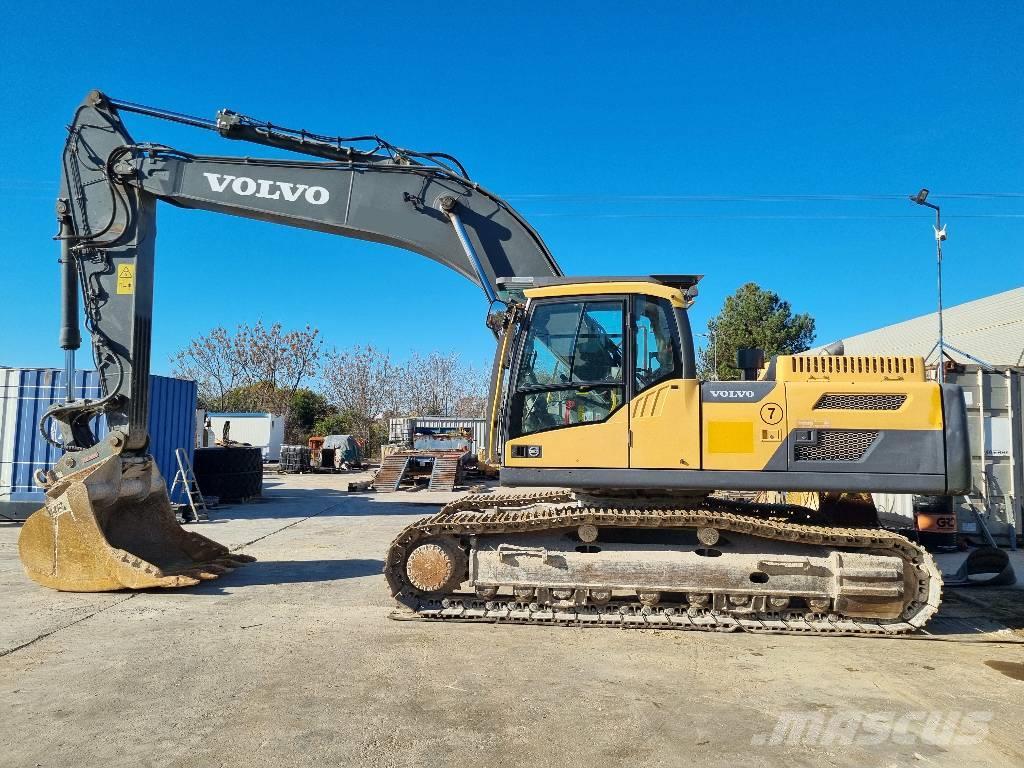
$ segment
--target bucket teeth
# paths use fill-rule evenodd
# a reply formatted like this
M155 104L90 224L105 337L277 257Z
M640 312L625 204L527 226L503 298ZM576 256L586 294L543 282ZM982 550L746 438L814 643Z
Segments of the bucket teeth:
M179 575L177 576L169 576L161 577L158 582L151 585L152 587L170 589L194 586L200 583L200 579L188 576Z
M33 514L23 525L19 540L20 557L28 576L42 585L64 591L91 592L155 588L176 588L192 586L228 573L255 558L230 551L224 546L177 524L165 487L154 462L143 465L125 462L117 454L81 471L47 492L46 506ZM121 481L131 476L125 487L151 489L144 497L123 495ZM111 488L119 489L112 497Z
M218 572L208 568L200 570L194 571L189 575L193 575L200 580L212 580L217 578L223 572Z

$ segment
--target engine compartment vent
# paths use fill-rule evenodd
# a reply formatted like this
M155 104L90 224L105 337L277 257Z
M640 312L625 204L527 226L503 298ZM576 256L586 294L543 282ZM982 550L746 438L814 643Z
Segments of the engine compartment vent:
M895 355L788 355L778 357L776 379L786 381L799 381L842 380L852 382L904 381L925 382L924 362L922 357Z
M817 431L817 442L813 444L797 444L794 448L794 457L796 461L856 461L861 459L878 437L879 431L859 430L823 429Z
M907 399L907 394L897 393L827 393L822 395L813 407L817 410L831 410L835 409L850 410L863 410L894 411L899 409Z

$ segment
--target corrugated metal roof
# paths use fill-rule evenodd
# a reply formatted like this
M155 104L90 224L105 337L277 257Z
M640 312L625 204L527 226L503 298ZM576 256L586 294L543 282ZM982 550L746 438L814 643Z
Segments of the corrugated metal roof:
M996 367L1024 365L1024 286L943 309L944 342ZM898 354L928 356L928 362L935 363L938 355L933 350L938 338L938 323L937 312L843 339L846 354ZM948 355L959 362L970 363L969 359L947 347ZM815 347L806 354L818 354L823 347Z

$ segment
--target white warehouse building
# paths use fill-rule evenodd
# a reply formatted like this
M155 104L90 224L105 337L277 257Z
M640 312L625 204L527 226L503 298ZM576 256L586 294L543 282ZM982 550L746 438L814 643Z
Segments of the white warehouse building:
M975 362L952 348L969 354L996 368L1024 367L1024 286L947 308L943 310L944 343L952 347L946 349L947 357L964 364ZM843 338L845 355L878 354L918 355L926 358L926 363L933 365L937 362L938 317L936 312L889 326ZM818 347L807 354L819 353L823 347Z

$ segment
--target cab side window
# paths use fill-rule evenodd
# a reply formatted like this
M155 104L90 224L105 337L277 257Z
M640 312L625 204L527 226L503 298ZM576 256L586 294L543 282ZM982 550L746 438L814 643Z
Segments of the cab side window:
M593 301L553 302L538 304L533 310L528 333L521 354L510 411L509 436L516 437L558 427L582 423L603 421L625 401L623 334L625 306L622 300Z
M635 302L635 371L634 392L639 393L669 378L678 378L681 374L681 364L678 335L672 306L667 300L648 296L637 296Z

